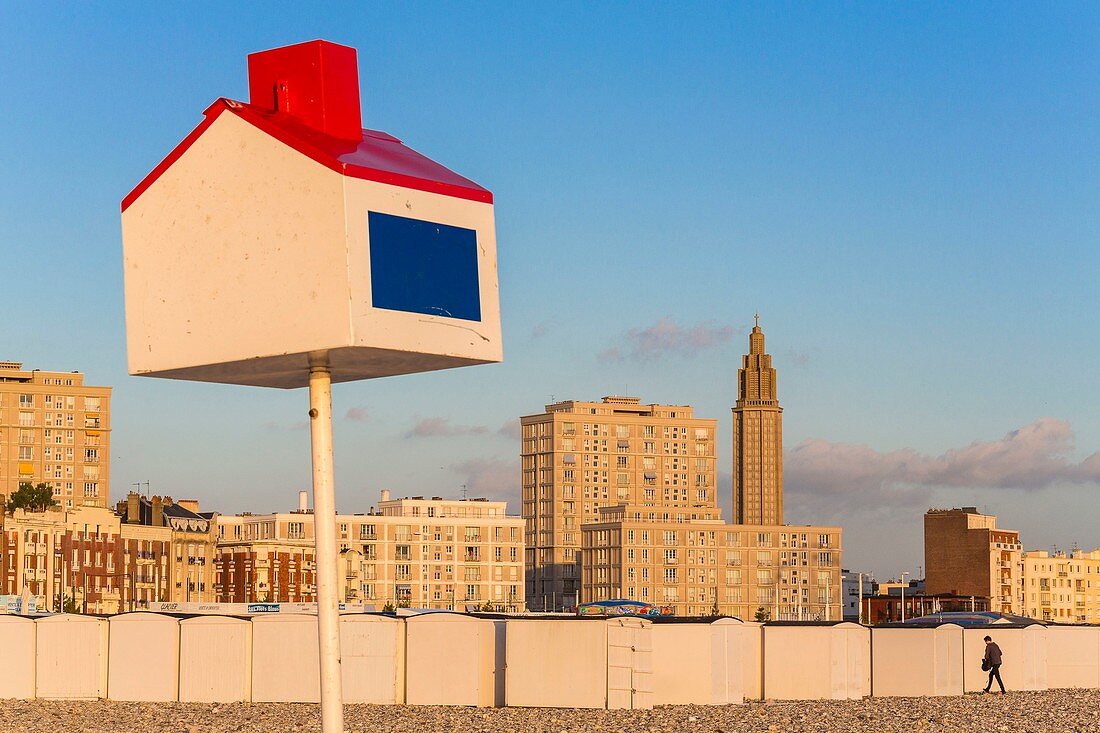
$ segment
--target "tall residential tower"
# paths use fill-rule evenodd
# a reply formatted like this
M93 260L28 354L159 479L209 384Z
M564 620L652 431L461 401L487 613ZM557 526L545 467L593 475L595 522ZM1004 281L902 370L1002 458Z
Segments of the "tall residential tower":
M691 406L644 404L637 397L607 396L599 402L563 401L545 406L545 413L521 417L522 513L526 523L526 592L529 609L541 611L558 610L578 604L581 593L582 524L600 521L602 508L626 504L652 510L665 520L680 521L699 518L716 510L715 435L717 420L695 418Z
M749 353L745 355L738 373L738 398L733 411L733 479L734 523L744 525L783 525L782 436L782 409L777 398L776 370L772 366L772 356L765 352L764 334L759 325L759 313L749 338Z
M86 385L82 373L25 370L20 362L0 361L0 495L9 496L23 483L48 483L51 487L55 499L63 510L87 505L107 508L109 497L110 411L111 388Z

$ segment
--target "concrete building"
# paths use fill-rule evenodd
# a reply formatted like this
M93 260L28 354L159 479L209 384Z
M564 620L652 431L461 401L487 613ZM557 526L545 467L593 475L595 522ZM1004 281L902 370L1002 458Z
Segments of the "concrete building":
M1022 554L1022 576L1023 586L1022 613L1032 618L1059 623L1100 624L1100 548L1090 551L1072 550L1068 555L1064 552L1028 551Z
M107 507L109 498L110 410L111 388L84 385L84 375L78 372L52 372L24 369L20 362L0 362L0 495L7 497L24 482L35 484L44 482L51 485L55 499L64 510L84 506Z
M522 514L525 521L526 565L528 606L534 610L559 610L576 605L581 589L582 524L599 520L601 508L625 504L646 508L658 508L685 515L716 506L715 433L718 421L694 417L692 407L643 403L636 397L607 396L599 402L564 401L546 405L544 413L521 417Z
M170 497L155 496L147 498L131 492L125 501L119 502L115 511L128 526L139 525L153 527L165 527L170 530L171 544L168 554L168 588L163 600L174 602L212 602L216 600L215 587L216 528L215 513L199 513L198 501L186 499L176 502Z
M678 616L729 615L749 621L759 616L774 620L841 620L843 593L841 581L841 528L835 527L780 525L732 525L722 522L718 508L673 509L620 505L601 509L599 521L584 525L582 602L615 598L629 599L655 604Z
M930 595L948 594L990 599L989 609L997 612L1019 614L1022 610L1021 556L1022 550L1018 531L997 528L995 516L981 514L974 506L950 509L931 509L924 515L925 545L926 593Z
M506 514L506 502L415 497L391 500L385 490L376 512L337 516L342 585L341 598L344 602L459 610L492 609L514 611L524 608L523 565L523 519ZM225 602L316 601L313 516L302 499L296 512L258 516L218 517L218 599Z
M860 609L860 599L875 594L877 585L872 573L868 573L842 569L842 597L843 601L842 616L844 621L861 622Z
M215 520L217 537L214 586L217 601L236 603L279 602L316 602L315 552L312 514L301 508L295 512L254 515L250 513L217 516Z
M212 577L214 538L209 521L170 501L155 497L150 500L132 494L114 511L100 507L83 506L68 510L57 508L40 512L17 511L3 518L3 566L0 570L0 595L21 595L25 589L36 598L38 608L59 611L65 608L92 613L112 613L143 608L155 601L214 601Z
M167 528L124 524L113 511L100 507L82 506L69 510L54 509L42 512L17 511L4 519L5 550L10 559L3 585L5 594L20 595L24 588L37 599L37 607L57 611L64 607L90 613L112 613L144 607L148 602L168 599L168 558L171 542L171 530Z
M759 325L759 313L749 338L749 353L743 356L742 366L738 372L738 398L733 411L733 477L734 523L749 525L781 525L783 521L782 430L782 409L777 398L776 370L772 366L772 356L765 352L764 334Z

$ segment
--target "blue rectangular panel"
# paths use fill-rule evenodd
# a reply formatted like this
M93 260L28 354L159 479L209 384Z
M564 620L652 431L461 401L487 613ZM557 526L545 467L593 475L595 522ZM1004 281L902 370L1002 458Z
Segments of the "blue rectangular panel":
M372 302L372 307L476 321L481 319L476 230L375 212L368 212Z

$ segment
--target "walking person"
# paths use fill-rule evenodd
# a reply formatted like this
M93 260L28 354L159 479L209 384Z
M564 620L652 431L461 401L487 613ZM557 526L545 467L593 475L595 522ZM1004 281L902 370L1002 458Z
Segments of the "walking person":
M984 639L986 645L985 652L983 659L983 669L988 669L989 676L987 684L983 692L990 693L994 678L996 680L1002 695L1006 693L1005 687L1000 675L1000 669L1002 662L1002 654L998 645L992 641L991 636L985 636Z

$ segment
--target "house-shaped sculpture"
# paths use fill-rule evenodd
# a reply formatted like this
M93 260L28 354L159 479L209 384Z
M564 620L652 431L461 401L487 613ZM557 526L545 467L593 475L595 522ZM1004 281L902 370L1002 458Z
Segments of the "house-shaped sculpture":
M248 60L250 103L218 99L205 112L205 118L122 202L122 216L129 371L136 375L287 388L307 385L309 353L327 352L335 382L501 361L502 354L492 193L408 147L393 135L361 128L356 50L320 40L252 54Z

